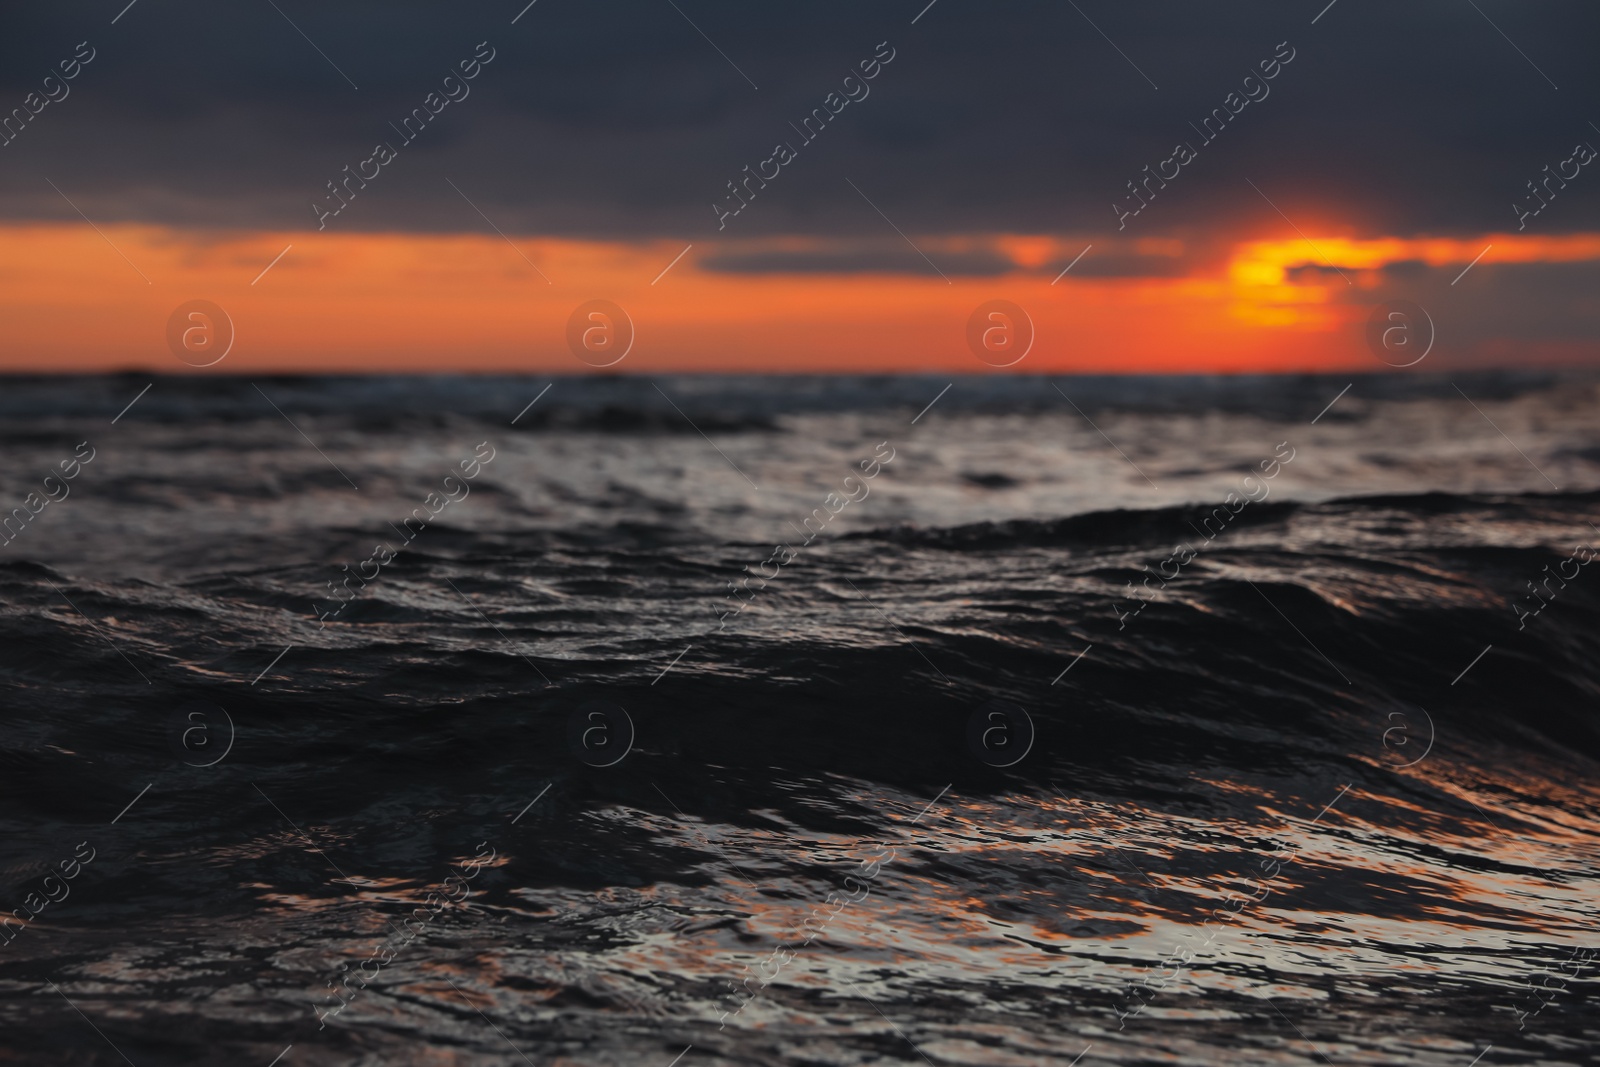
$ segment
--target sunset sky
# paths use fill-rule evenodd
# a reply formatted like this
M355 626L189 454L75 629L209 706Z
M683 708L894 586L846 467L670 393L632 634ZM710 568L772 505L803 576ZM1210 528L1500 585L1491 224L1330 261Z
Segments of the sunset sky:
M188 369L168 348L168 320L182 303L208 299L231 318L235 341L215 371L590 371L568 348L568 319L581 303L609 299L631 318L635 343L614 371L987 371L967 344L967 320L984 301L1011 300L1032 319L1034 344L1007 373L1380 370L1363 335L1374 306L1403 298L1424 306L1438 331L1432 369L1600 362L1600 179L1585 158L1600 141L1592 47L1600 14L1574 6L1552 21L1539 4L1422 2L1403 7L1352 0L1230 5L975 5L961 1L772 8L724 3L394 3L213 5L119 0L7 14L0 91L13 115L0 159L0 370Z

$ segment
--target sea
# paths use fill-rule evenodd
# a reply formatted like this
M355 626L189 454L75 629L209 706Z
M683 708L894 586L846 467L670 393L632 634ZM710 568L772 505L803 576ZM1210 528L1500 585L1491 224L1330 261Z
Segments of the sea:
M1600 376L1514 369L1451 375L1177 376L8 376L0 391L0 1065L700 1065L1383 1064L1452 1067L1600 1063L1600 798L1600 568Z

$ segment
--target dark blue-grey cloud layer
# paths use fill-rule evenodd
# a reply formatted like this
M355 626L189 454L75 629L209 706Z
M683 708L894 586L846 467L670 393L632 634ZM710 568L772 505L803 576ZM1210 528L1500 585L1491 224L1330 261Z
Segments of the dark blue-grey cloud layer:
M445 108L329 226L337 229L489 230L448 178L504 231L604 237L813 235L879 237L893 224L908 233L1020 232L1116 233L1112 202L1186 140L1200 152L1128 225L1122 236L1261 232L1296 217L1403 235L1516 229L1511 203L1580 139L1597 144L1600 9L1581 3L1340 0L1318 18L1327 0L1230 4L994 3L941 0L911 24L926 2L755 5L713 0L538 1L511 25L526 0L429 4L244 0L235 4L140 0L113 22L126 0L9 11L0 44L0 113L11 110L86 39L96 52L63 99L46 106L0 154L0 214L13 219L77 219L47 177L97 221L146 221L209 226L313 227L311 203L346 166L356 167L483 40L495 51L464 99ZM1583 173L1528 228L1552 234L1600 227L1600 173ZM1211 144L1202 144L1196 126L1286 41L1295 57ZM895 58L808 144L793 128L886 40ZM797 156L720 232L712 204L785 141Z

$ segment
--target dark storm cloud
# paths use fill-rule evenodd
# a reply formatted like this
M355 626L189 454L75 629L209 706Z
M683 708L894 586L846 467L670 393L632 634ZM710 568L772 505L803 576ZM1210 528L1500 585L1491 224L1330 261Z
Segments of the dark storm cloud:
M1170 278L1221 265L1225 252L1203 242L1097 237L1090 248L1084 240L1063 236L1054 240L1055 253L1020 259L1008 253L1006 236L969 235L923 238L915 247L903 237L892 233L882 238L767 238L723 240L716 251L698 258L696 265L699 270L732 274L883 274L958 277L993 277L1014 273L1029 273L1054 280L1070 267L1074 281L1089 278Z
M1198 258L1189 256L1122 254L1113 253L1105 256L1087 256L1071 268L1074 278L1181 277L1194 269ZM1063 269L1071 263L1070 259L1060 263L1058 269Z
M1463 274L1464 263L1432 268L1421 264L1397 279L1388 271L1381 291L1383 300L1409 299L1425 307L1438 329L1441 354L1449 353L1452 359L1486 339L1515 339L1519 342L1568 342L1590 346L1600 333L1600 305L1593 296L1600 288L1600 263L1590 261L1543 263L1496 263L1485 260ZM1339 287L1329 276L1314 277L1302 272L1298 279L1304 283L1328 284L1334 300L1367 308L1374 304L1372 290Z
M831 248L800 251L771 250L733 251L705 256L696 264L700 269L720 273L768 274L773 273L869 273L993 277L1013 271L1015 266L1010 259L988 251L937 253L932 260L926 260L902 241L898 247L885 243L864 247Z
M9 112L85 39L97 58L0 153L0 212L13 219L77 219L46 176L96 220L303 228L314 225L310 205L346 165L355 166L482 40L497 51L465 99L446 108L330 229L488 229L445 179L452 179L504 230L624 238L717 235L713 205L733 179L788 141L799 156L728 225L742 236L783 233L876 237L896 226L909 233L1035 232L1116 233L1112 202L1185 140L1201 154L1123 230L1123 236L1280 232L1287 226L1264 196L1292 218L1400 234L1511 229L1526 183L1580 140L1600 141L1583 108L1600 87L1591 53L1600 21L1593 5L1339 0L1312 25L1327 0L1211 5L1176 3L987 4L942 0L911 24L926 2L770 6L689 0L598 3L540 0L511 25L523 3L311 3L306 0L228 4L140 0L111 24L127 0L12 10L0 49L0 111ZM1193 127L1285 40L1297 56L1212 144L1202 146ZM885 40L895 60L808 146L791 129ZM1544 233L1600 227L1600 178L1585 173L1529 226Z

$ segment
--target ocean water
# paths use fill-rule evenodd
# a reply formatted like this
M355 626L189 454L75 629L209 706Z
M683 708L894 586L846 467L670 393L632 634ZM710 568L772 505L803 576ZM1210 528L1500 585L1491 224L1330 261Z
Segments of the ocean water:
M0 638L0 1064L974 1064L1573 1064L1597 1062L1599 656L1600 378L1523 373L1446 377L1164 378L9 378L0 392L3 611Z

